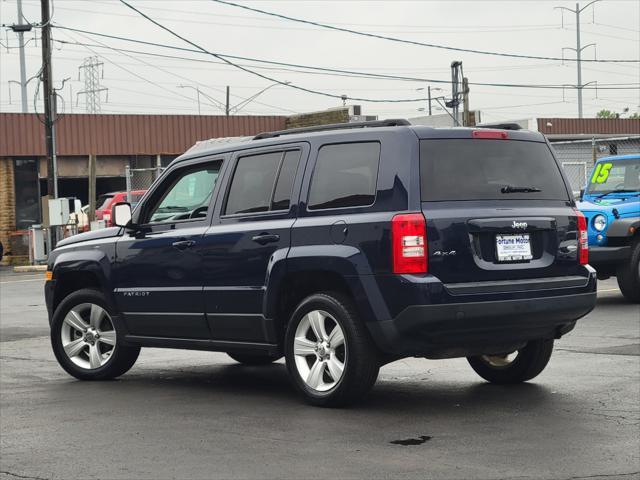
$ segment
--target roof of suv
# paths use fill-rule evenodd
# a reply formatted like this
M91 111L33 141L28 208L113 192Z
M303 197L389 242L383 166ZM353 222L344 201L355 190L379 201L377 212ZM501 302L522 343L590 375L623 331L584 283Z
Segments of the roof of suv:
M473 131L481 130L485 131L492 126L482 127L460 127L438 128L416 125L411 125L407 120L383 120L383 121L325 125L316 127L287 130L276 132L267 132L256 135L253 139L241 138L236 141L224 142L187 152L174 160L176 162L213 154L219 154L242 149L298 142L320 137L330 140L343 140L347 137L373 130L383 133L396 132L402 135L412 131L419 139L470 139ZM512 140L544 142L546 138L540 133L531 131L511 129L505 126L505 129L495 128L491 129L506 132L507 138Z

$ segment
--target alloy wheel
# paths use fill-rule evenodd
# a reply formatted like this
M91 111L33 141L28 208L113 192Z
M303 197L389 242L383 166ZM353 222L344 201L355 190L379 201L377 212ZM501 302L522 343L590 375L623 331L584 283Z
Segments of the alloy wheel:
M111 318L104 308L92 303L82 303L74 307L68 312L63 321L60 333L63 349L68 358L77 366L84 369L96 369L105 365L111 357L115 349L116 343L116 332Z
M517 351L505 354L488 355L484 355L480 358L490 366L496 368L504 368L510 366L514 362L518 355Z
M294 358L297 371L301 378L308 387L319 392L326 392L335 387L343 376L347 359L347 350L343 330L335 318L325 311L319 310L313 310L305 315L301 320L295 332L294 345Z

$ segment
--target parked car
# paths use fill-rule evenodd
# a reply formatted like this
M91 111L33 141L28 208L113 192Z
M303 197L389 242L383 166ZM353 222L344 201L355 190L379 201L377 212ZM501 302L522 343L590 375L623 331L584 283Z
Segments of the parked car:
M504 384L527 381L538 375L549 362L555 340L572 330L577 320L593 309L596 299L596 272L588 265L587 228L584 216L577 211L566 179L545 138L540 133L494 129L434 129L392 120L265 133L245 142L222 145L177 158L143 197L134 212L125 202L114 205L115 227L64 239L49 257L45 291L54 353L63 369L79 379L96 380L117 377L132 368L142 346L222 351L246 365L264 365L284 356L293 384L306 400L315 405L343 405L360 399L374 385L380 365L409 356L433 359L467 357L472 368L487 381Z
M629 155L605 157L597 161L591 174L589 182L581 194L581 200L578 204L579 208L586 217L588 222L589 261L597 271L598 278L603 279L616 276L622 294L631 302L640 303L640 154Z
M104 220L107 227L112 226L111 211L115 204L127 201L127 192L111 192L99 196L96 202L96 207L95 216L96 220ZM146 191L147 190L136 190L131 192L131 201L132 207L135 207Z

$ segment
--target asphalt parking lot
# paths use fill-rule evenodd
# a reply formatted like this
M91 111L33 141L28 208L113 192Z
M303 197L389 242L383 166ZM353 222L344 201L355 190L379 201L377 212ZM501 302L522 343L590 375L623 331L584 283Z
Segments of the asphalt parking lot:
M581 478L640 478L640 307L626 303L612 281L601 282L597 309L580 322L574 331L558 343L549 367L532 382L510 388L485 384L462 359L434 361L408 359L385 366L368 400L355 408L336 410L314 408L302 403L291 388L282 361L267 367L244 367L220 353L146 349L130 372L117 381L88 383L74 380L58 366L51 351L42 289L43 275L15 274L5 269L0 272L0 479L153 478L477 478L481 479L518 478L572 479Z

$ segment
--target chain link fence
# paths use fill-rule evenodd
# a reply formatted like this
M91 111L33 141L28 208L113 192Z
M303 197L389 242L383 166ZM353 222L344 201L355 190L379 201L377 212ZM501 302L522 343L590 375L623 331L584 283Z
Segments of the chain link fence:
M568 141L557 141L551 143L556 155L563 167L573 190L574 195L578 195L580 190L586 186L588 176L597 160L603 157L614 155L640 154L640 135L634 136L580 139Z
M146 191L160 176L165 168L161 166L149 168L130 168L128 165L125 169L125 177L126 183L127 201L130 203L137 203L141 195L133 193L131 192Z

